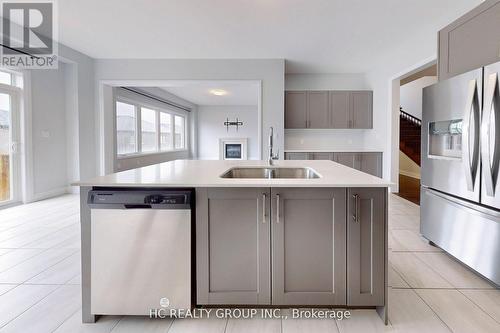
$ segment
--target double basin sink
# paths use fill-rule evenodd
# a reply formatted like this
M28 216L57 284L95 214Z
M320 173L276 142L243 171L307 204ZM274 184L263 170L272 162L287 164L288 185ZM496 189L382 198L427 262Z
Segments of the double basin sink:
M301 167L297 168L293 167L238 167L232 168L228 170L221 175L221 178L237 178L260 179L311 179L320 178L320 175L314 170L310 168L306 167Z

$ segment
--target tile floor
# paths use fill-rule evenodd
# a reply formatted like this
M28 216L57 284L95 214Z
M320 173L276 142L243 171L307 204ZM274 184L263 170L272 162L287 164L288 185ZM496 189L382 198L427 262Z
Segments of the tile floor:
M27 205L0 210L0 332L114 332L285 332L419 332L500 332L500 291L438 249L427 244L419 235L419 206L391 194L389 209L389 245L390 251L389 290L389 313L390 325L384 326L374 310L354 310L351 318L340 321L328 320L271 320L267 319L235 320L204 319L200 320L154 320L138 317L103 316L96 324L81 325L80 290L80 251L77 195L68 195Z

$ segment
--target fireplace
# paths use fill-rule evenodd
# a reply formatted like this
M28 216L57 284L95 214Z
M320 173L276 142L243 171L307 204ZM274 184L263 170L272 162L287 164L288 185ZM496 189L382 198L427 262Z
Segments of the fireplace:
M220 159L227 160L247 160L247 138L226 138L224 139L220 139L220 144L219 153Z

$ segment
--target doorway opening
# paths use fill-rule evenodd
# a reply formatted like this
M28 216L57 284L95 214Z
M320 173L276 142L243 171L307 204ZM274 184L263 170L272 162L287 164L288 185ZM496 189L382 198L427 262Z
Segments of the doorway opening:
M421 143L422 96L423 88L433 84L437 82L437 65L433 64L405 77L400 80L399 134L399 192L396 194L416 204L420 204L420 189Z

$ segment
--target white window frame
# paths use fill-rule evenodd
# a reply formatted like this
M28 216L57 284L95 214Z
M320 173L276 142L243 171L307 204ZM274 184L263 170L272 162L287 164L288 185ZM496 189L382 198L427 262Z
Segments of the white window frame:
M155 105L143 102L139 102L131 98L117 95L115 98L114 105L114 130L115 152L116 159L124 159L143 156L162 154L177 152L184 152L188 151L187 139L188 135L187 130L187 115L181 113L168 108L161 108ZM117 102L125 103L134 106L136 118L135 130L136 138L136 152L125 154L118 154L117 146L116 107ZM156 111L156 151L142 152L142 126L141 107L142 107ZM161 136L160 127L160 112L166 113L171 115L171 119L172 147L171 149L163 150L161 148L160 136ZM181 116L184 120L184 128L183 137L184 147L176 149L175 146L175 116Z
M23 91L18 80L22 80L22 74L17 72L2 69L1 71L11 74L11 85L0 83L0 88L1 92L10 95L10 113L10 139L11 150L10 154L11 158L9 165L10 190L11 194L10 199L1 202L0 207L6 207L22 200L22 178L21 170L22 168L22 156L21 152L24 150L21 108L21 98Z

